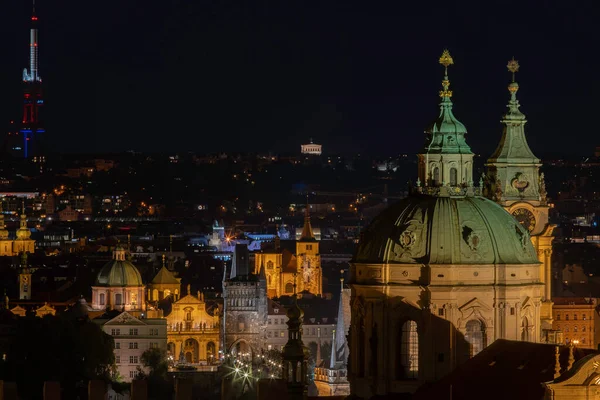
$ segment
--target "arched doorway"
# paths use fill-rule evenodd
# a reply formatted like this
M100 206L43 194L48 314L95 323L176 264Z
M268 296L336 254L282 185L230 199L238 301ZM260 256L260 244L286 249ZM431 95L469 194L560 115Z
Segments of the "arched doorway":
M191 363L197 363L199 359L199 344L197 340L193 339L187 339L184 343L184 353L186 361L186 362Z
M252 357L252 350L249 344L244 340L238 340L238 341L234 343L231 347L230 352L234 357L239 358L251 359Z
M175 350L175 343L171 342L169 342L167 346L167 355L170 356L175 357L176 353L175 355L176 348Z

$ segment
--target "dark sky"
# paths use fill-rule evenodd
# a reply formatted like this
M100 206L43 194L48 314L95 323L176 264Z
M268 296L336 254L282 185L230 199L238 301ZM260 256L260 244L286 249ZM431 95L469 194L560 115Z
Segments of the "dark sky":
M566 2L562 1L333 1L257 0L119 1L39 0L41 72L46 92L46 126L56 151L120 151L130 149L145 151L295 151L310 137L325 145L326 152L361 152L380 154L416 153L423 142L423 130L436 116L442 68L436 61L446 46L456 60L450 71L456 115L468 128L471 148L486 156L494 150L501 133L500 119L508 99L506 62L514 55L521 63L519 99L530 123L526 126L530 144L537 154L590 154L599 142L596 124L600 92L598 14L591 1ZM5 0L0 7L0 122L20 117L20 77L28 59L28 28L31 3L27 0Z

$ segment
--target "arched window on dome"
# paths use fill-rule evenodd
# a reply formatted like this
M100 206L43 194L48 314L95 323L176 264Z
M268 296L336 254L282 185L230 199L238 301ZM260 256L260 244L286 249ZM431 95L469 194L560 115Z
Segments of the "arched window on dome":
M466 325L466 332L465 337L466 341L470 344L470 356L472 357L476 355L486 347L486 338L485 327L482 321L478 320L469 320Z
M457 169L453 167L450 170L450 185L453 186L457 186L458 182Z
M412 320L408 320L403 323L399 331L400 337L398 342L399 344L397 359L396 371L397 379L418 379L419 353L419 341L416 322Z
M440 183L440 171L439 167L434 167L432 175L433 184L434 186L438 186Z
M99 303L101 306L105 305L105 295L104 293L100 293L99 296Z
M121 306L122 304L122 294L118 293L116 294L115 295L115 305L117 306Z

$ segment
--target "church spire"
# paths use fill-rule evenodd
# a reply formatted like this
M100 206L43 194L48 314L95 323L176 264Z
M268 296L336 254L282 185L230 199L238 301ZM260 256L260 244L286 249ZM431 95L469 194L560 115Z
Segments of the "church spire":
M300 241L314 241L316 240L314 236L311 224L310 217L310 205L308 199L308 195L307 193L306 201L306 205L304 221L304 225L300 239Z
M425 131L426 137L425 145L419 157L418 181L425 186L441 187L439 186L463 187L472 184L472 165L473 153L465 140L466 128L453 114L452 90L450 90L450 81L447 68L455 63L448 50L444 50L438 62L444 67L444 77L442 81L442 90L438 92L441 99L439 104L440 110L438 117Z
M29 239L31 235L31 231L28 229L27 224L27 217L25 213L25 202L23 198L22 201L22 213L20 217L20 226L16 233L18 239Z
M518 61L513 58L507 63L507 68L511 75L511 81L508 86L510 97L507 107L508 108L501 121L504 126L501 140L492 156L487 161L491 186L489 192L498 203L507 200L540 200L539 169L541 165L540 161L532 152L527 142L525 134L524 127L527 121L525 116L520 110L520 104L517 98L517 93L520 85L516 82L516 75L520 67Z

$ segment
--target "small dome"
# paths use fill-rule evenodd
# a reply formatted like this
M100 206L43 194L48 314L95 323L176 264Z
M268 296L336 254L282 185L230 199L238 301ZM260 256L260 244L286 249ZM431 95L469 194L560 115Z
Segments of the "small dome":
M124 249L119 248L113 252L113 259L104 266L100 271L97 277L95 285L97 286L120 287L126 287L131 286L136 287L143 286L141 275L137 268L130 262L126 259Z
M414 263L437 264L535 264L539 263L528 232L512 216L496 203L483 197L466 196L462 197L412 195L391 206L378 216L365 231L358 248L354 261L358 263Z

